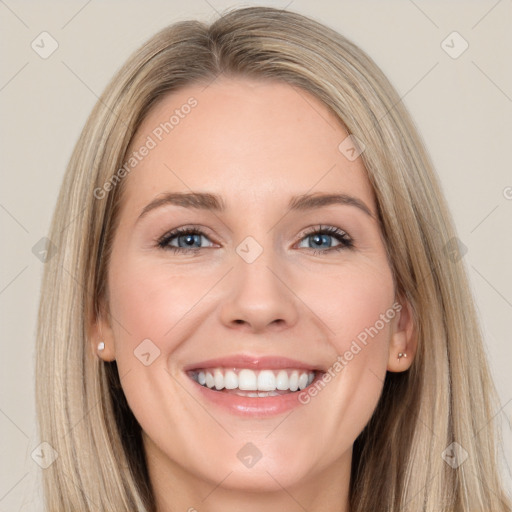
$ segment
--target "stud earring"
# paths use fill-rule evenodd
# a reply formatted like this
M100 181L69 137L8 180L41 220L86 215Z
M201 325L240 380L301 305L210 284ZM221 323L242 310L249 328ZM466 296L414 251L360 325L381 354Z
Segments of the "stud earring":
M406 353L399 353L398 356L399 361L402 357L405 357L406 359L407 355Z
M99 341L97 348L99 352L103 351L105 347L105 343L102 341L100 343Z

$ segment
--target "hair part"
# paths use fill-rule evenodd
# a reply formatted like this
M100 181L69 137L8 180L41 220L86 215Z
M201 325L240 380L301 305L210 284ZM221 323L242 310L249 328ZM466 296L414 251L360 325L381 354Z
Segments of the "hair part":
M105 510L154 512L155 508L141 438L141 430L124 397L116 364L102 362L91 352L90 328L100 315L108 314L108 265L126 178L120 181L98 200L93 191L108 181L123 164L137 130L149 112L165 96L193 84L214 82L221 74L235 78L281 81L317 97L333 112L348 132L364 144L363 160L375 194L383 236L398 293L412 304L419 350L408 372L386 375L383 392L371 420L355 442L350 487L351 512L374 510L440 512L511 511L500 482L495 459L496 440L492 418L498 402L488 369L474 303L462 261L450 261L444 246L455 239L455 228L431 164L416 129L399 96L375 63L358 47L328 27L301 15L262 6L232 10L208 26L195 20L176 23L160 31L136 51L112 79L88 119L72 155L61 188L49 235L59 251L45 266L38 322L36 378L37 410L41 437L56 449L60 457L43 473L46 509L82 512ZM445 464L441 454L454 440L468 452L468 459L456 470Z

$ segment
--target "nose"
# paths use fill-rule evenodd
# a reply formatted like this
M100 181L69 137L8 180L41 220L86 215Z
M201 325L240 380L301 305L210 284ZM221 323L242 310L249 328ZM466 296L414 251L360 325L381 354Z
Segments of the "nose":
M261 255L250 264L235 254L233 269L230 273L226 283L226 294L220 309L220 318L222 323L229 328L258 333L267 330L280 331L291 327L297 323L299 301L285 275L284 268L279 269L278 263L270 250L265 249Z

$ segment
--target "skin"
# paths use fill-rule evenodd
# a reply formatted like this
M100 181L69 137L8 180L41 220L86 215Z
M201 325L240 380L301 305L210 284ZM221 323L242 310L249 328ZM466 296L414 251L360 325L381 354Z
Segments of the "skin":
M131 146L139 149L154 129L192 96L199 102L126 178L120 221L114 238L108 276L108 313L96 321L92 338L93 352L101 338L106 346L99 356L108 361L116 359L127 401L141 425L158 512L195 509L199 511L347 511L352 444L371 417L381 392L386 371L404 371L411 365L416 347L410 306L396 295L377 217L375 200L361 157L351 162L337 148L348 134L321 101L284 83L222 78L207 87L198 84L168 95L149 112ZM353 340L399 300L403 308L309 403L284 414L263 418L238 417L201 398L182 369L186 364L238 353L287 356L327 369L348 350ZM138 220L143 208L164 192L194 191L220 194L226 206L224 213L167 205L152 210ZM351 205L338 204L284 214L290 197L307 193L345 193L364 201L373 216ZM157 247L157 239L176 227L199 225L206 235L198 240L199 253L177 253ZM316 247L305 231L317 225L338 227L354 239L354 248L331 249L341 243L330 235ZM234 250L249 235L264 249L254 262L248 263ZM161 354L147 367L134 354L135 348L149 338ZM237 452L250 441L263 455L252 468L245 467L237 457ZM397 359L398 352L407 352L407 358Z

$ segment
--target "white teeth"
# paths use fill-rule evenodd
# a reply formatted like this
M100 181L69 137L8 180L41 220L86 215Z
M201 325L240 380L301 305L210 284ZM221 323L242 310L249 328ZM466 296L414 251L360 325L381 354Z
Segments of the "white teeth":
M301 373L298 380L298 386L300 390L303 390L308 384L308 375L305 373Z
M289 389L292 391L296 391L298 388L298 380L299 376L298 371L294 370L291 374L289 380Z
M214 379L211 373L210 372L206 372L206 386L210 388L213 388L214 386Z
M244 369L239 372L238 377L239 382L238 387L241 390L246 390L250 391L257 390L257 378L256 373L248 369Z
M214 372L214 379L215 387L218 391L219 390L224 388L224 377L222 373L219 369L215 369Z
M276 396L280 394L275 390L282 391L289 391L294 392L298 390L302 390L308 386L313 382L315 375L314 371L286 369L276 370L267 369L258 371L254 371L250 369L241 369L211 368L206 370L198 370L189 373L193 379L201 385L218 390L236 390L247 391L242 396Z
M276 388L279 390L285 390L289 389L289 381L287 372L284 370L280 370L277 376L276 383Z
M234 389L238 387L238 378L236 374L231 370L229 370L225 373L224 380L224 384L226 389Z
M274 391L276 388L276 378L274 374L271 370L263 370L259 372L257 380L257 389L261 391Z

